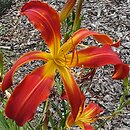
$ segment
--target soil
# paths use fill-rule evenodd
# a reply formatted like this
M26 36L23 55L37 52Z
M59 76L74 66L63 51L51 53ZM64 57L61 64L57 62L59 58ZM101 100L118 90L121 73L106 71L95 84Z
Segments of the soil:
M130 0L84 0L82 13L83 17L82 25L81 26L98 32L107 34L112 37L114 41L120 39L122 45L118 48L114 48L115 51L118 52L123 62L130 65ZM42 49L44 48L43 43L38 31L30 24L26 17L20 16L20 9L27 0L13 0L11 8L6 10L5 14L0 17L0 47L4 54L4 73L6 73L15 61L19 57L26 52ZM104 115L110 115L119 105L119 98L121 97L123 90L123 81L112 80L111 76L113 71L113 66L107 66L97 69L96 75L94 77L92 84L90 88L92 95L87 91L86 95L88 99L87 101L94 101L100 104L105 110ZM119 116L118 116L107 122L100 130L130 130L130 106L125 107L122 112ZM41 62L32 62L24 66L19 69L18 73L15 74L14 81L16 78L18 83L22 79L24 75L28 73L32 70L37 66L41 65ZM45 0L50 4L59 12L65 2L63 0L57 1L59 0ZM95 44L92 39L87 39L84 43L88 45ZM128 97L130 97L130 92Z

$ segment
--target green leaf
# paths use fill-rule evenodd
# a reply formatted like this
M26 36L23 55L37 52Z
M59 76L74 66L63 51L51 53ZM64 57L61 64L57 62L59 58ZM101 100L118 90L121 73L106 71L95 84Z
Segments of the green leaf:
M7 121L9 126L9 130L15 130L14 123L11 119L8 119Z
M76 12L72 11L72 21L74 21L75 17L75 13Z
M66 123L66 119L64 118L63 120L63 117L61 121L60 119L59 128L64 128Z
M50 122L53 130L58 130L55 126L54 119L52 118L52 114L49 119Z
M128 95L128 90L126 88L124 91L124 96Z
M18 130L27 130L23 127L18 127Z
M4 117L2 112L0 112L0 127L2 127L2 130L8 130L9 128L8 124L5 118L6 117Z
M52 102L51 102L53 109L56 109L56 111L59 117L62 119L62 113L58 106L54 104L56 103Z
M126 106L129 105L130 105L130 99L126 102Z
M124 96L123 94L120 98L120 106L122 106L122 104L123 104L125 100Z
M128 85L128 77L126 77L123 82L123 85L126 89Z
M124 89L124 93L123 94L125 97L128 93L128 89L129 91L128 86L128 77L126 77L123 82Z

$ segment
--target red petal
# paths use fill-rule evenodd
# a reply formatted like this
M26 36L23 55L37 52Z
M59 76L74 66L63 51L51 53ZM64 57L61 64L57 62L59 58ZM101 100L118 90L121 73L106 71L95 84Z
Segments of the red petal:
M114 73L112 77L114 79L123 79L128 76L130 68L129 67L127 64L118 64L114 66L116 67L115 68Z
M45 101L48 97L50 93L50 91L53 85L54 81L54 77L55 67L48 63L41 67L40 67L34 71L30 74L27 75L21 83L17 86L9 99L9 100L6 106L5 111L6 115L10 118L16 121L17 125L21 126L25 124L26 122L27 121L33 118L34 112L36 111L36 107L43 101Z
M19 67L28 62L34 60L45 60L46 62L47 58L48 60L49 54L44 52L38 51L32 51L34 52L30 52L25 54L17 60L15 64L13 66L10 71L7 71L9 72L5 75L2 85L2 90L3 92L7 89L12 86L12 78L14 74L14 73Z
M70 114L67 119L66 122L67 127L70 128L74 123L75 122L73 117L72 114Z
M85 49L83 49L79 51L77 51L78 59L78 61L77 65L79 66L84 65L86 67L94 68L102 66L109 64L115 64L113 65L117 64L122 63L120 59L116 53L111 49L111 47L106 45L106 46L101 47L97 47L95 46L89 47Z
M91 125L83 123L84 129L85 130L94 130L94 129Z
M95 118L99 116L102 111L103 113L103 108L102 108L97 104L92 102L90 103L89 103L87 107L84 109L83 114L83 115L87 115L88 120L89 119L94 119L95 122ZM87 118L86 120L87 123Z
M119 57L111 48L111 46L107 45L102 46L104 47L94 47L96 46L89 47L85 49L78 51L76 53L73 60L73 63L71 58L73 54L69 54L67 58L68 60L69 58L69 62L68 65L72 67L75 66L80 66L80 68L83 64L85 66L83 67L93 68L100 67L106 65L112 64L115 65L115 70L113 78L117 79L121 79L127 77L129 72L129 68L128 65L123 64ZM69 65L69 63L70 63L72 64ZM78 56L78 61L77 59Z
M64 91L61 96L62 101L63 100L67 100L67 96L65 91Z
M22 15L26 15L28 18L35 26L41 33L42 38L43 38L49 47L53 55L56 55L60 47L61 34L60 33L60 21L59 14L51 7L46 3L45 3L38 1L31 1L29 2L28 2L22 7L21 12Z
M71 111L74 119L75 119L78 113L79 109L81 106L83 101L82 100L82 94L75 80L74 79L74 78L69 71L69 70L63 67L58 67L58 70L61 76L65 89L67 96L67 98L71 106Z
M113 44L112 46L117 47L119 47L121 43L119 38L118 41Z
M88 37L89 36L93 36L95 39L96 40L101 43L104 44L113 45L113 44L115 45L112 40L108 35L102 34L96 33L98 32L91 31L87 29L83 28L84 29L81 29L76 32L71 36L73 37L70 37L66 43L64 43L60 49L60 52L59 53L63 54L63 53L65 54L74 49L74 47L84 39Z

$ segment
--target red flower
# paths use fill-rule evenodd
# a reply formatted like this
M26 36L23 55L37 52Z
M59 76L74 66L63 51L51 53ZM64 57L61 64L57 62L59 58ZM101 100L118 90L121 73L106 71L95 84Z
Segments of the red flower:
M110 45L114 45L112 40L106 35L97 33L84 28L77 31L69 38L67 42L60 46L61 37L60 30L60 18L58 13L51 7L47 4L39 1L30 1L23 6L21 12L22 15L26 15L28 18L35 26L41 33L42 37L46 43L50 51L50 52L35 51L27 53L17 60L13 66L5 76L2 85L2 91L4 91L12 86L12 82L13 76L15 72L19 67L28 62L34 60L42 60L47 63L42 66L36 69L29 74L17 85L7 103L5 110L6 115L10 118L16 121L17 124L21 126L33 117L36 108L39 104L47 99L53 86L54 82L55 71L58 70L59 73L63 82L67 97L71 107L72 117L75 121L76 118L82 103L82 95L78 86L73 76L70 72L70 68L76 66L80 67L80 66L84 65L84 67L94 68L106 65L111 64L115 65L115 70L113 78L117 79L121 79L127 76L129 69L128 65L123 64L117 54L111 49ZM88 36L93 36L97 41L102 43L104 47L97 47L93 46L77 51L73 50L80 42Z
M72 115L69 116L67 120L67 124L66 122L68 128L70 128L73 124L78 126L82 128L82 130L94 130L94 128L89 124L95 122L98 118L101 112L103 112L103 110L98 104L94 103L90 102L92 103L89 103L87 107L84 107L82 104L82 106L79 110L78 114L75 120L74 120Z

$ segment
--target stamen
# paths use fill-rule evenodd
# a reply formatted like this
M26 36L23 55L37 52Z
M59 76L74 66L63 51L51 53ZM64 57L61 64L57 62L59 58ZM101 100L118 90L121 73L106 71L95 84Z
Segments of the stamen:
M73 61L75 58L76 57L76 63L77 65L79 60L78 55L77 48L75 47L72 51L72 55L70 63L71 66L73 62ZM76 53L76 56L75 55Z
M77 78L81 78L80 77L75 71L71 69L71 71Z
M86 48L90 47L86 45L79 43L81 44L77 44L80 46Z
M79 73L80 76L81 81L82 79L82 74L86 71L84 69L84 65L82 65L82 69L80 75Z

